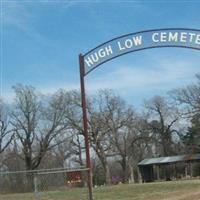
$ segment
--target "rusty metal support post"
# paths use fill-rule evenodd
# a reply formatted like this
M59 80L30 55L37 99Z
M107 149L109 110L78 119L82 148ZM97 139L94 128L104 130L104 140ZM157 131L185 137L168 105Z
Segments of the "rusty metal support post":
M85 140L86 156L86 163L88 170L89 168L88 174L88 178L87 183L88 181L89 196L89 200L93 200L92 185L92 170L90 156L90 144L88 132L87 114L86 105L85 87L84 80L84 73L85 75L84 68L84 58L80 53L79 58L80 72L80 76L81 94L82 108L83 116L83 120L84 136Z

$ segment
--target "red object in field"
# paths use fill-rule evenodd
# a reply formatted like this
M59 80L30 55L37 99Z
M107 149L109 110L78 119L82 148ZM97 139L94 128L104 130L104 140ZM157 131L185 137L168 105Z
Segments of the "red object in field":
M75 171L71 172L67 172L67 182L66 180L67 184L68 185L73 185L79 183L83 182L82 181L82 175L80 171Z

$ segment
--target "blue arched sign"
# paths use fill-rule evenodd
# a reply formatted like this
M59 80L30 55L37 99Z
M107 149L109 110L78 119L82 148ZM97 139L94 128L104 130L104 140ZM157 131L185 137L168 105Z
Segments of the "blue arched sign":
M188 48L198 50L200 50L200 30L196 29L176 28L166 29L157 29L138 32L125 35L115 38L104 43L91 50L84 55L80 54L79 56L80 72L81 94L82 105L83 117L83 124L85 140L86 156L86 163L88 170L88 176L89 199L93 200L92 193L92 174L90 156L90 149L89 140L87 119L86 104L85 90L84 77L93 70L102 64L117 57L136 51L153 48L164 47L175 47Z
M169 29L160 29L150 30L132 33L115 38L104 43L91 50L83 55L84 59L84 75L86 75L94 69L100 65L110 60L125 54L133 52L151 48L166 47L174 47L189 48L193 49L200 50L200 30L194 29L174 28Z

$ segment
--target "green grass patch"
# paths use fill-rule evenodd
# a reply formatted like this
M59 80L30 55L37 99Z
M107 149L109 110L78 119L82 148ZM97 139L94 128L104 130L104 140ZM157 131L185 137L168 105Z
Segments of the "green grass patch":
M199 191L199 196L200 194L200 180L195 180L189 181L178 181L150 183L142 184L124 184L113 186L106 186L94 188L94 199L97 200L158 200L167 199L172 197L174 198L184 194L188 195L189 193L193 194ZM59 191L47 192L40 193L40 199L43 200L88 200L87 188L75 188L73 189L67 189L63 191ZM11 195L0 195L0 200L35 200L33 194L13 194Z

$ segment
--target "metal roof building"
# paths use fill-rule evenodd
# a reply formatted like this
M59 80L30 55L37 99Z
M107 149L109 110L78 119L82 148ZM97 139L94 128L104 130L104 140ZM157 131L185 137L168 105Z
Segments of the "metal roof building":
M191 163L196 161L200 161L200 154L192 154L188 155L180 155L176 156L162 157L145 159L138 163L138 166L140 170L142 177L143 181L145 182L149 182L154 181L154 166L165 166L174 164L184 162L182 163L187 163L191 164Z
M146 165L151 165L162 164L166 164L180 162L196 161L200 160L200 154L194 154L192 155L183 155L175 156L165 157L161 157L155 158L145 159L138 163L139 166Z

